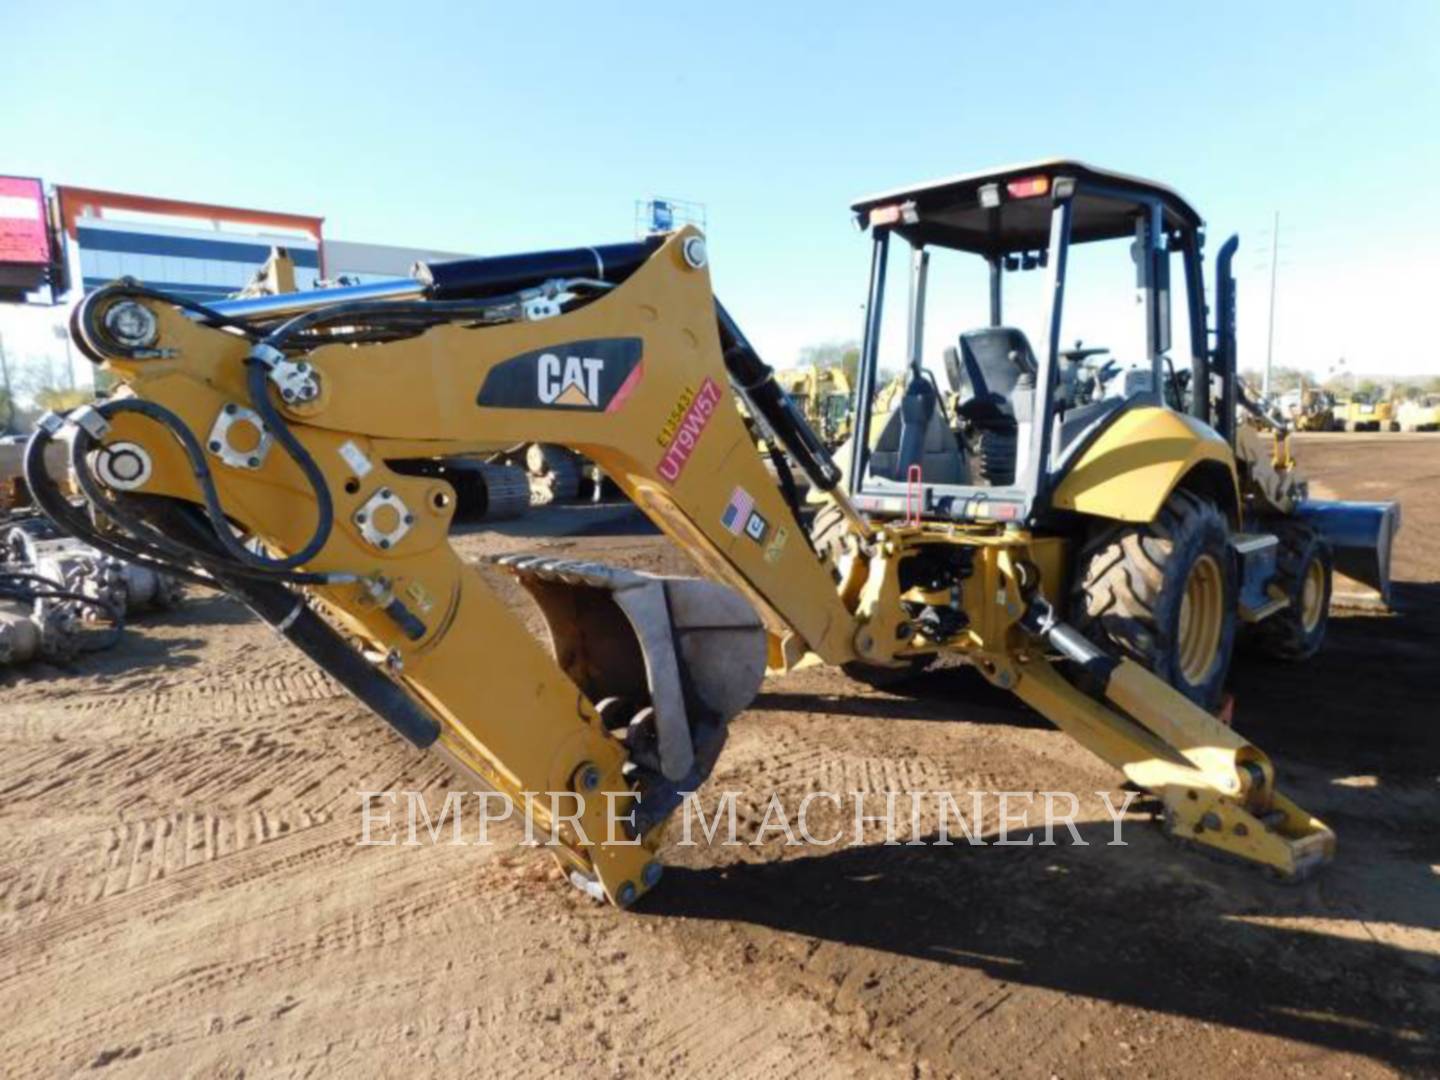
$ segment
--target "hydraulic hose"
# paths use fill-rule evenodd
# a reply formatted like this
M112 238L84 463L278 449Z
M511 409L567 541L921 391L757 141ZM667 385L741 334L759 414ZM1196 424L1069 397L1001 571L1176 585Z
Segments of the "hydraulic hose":
M105 341L109 350L125 359L143 359L142 351L127 347L116 341L97 324L96 313L103 301L117 295L149 299L181 308L197 315L203 323L235 330L253 341L259 336L256 330L244 322L230 317L191 300L140 285L132 279L125 278L114 284L90 294L75 309L71 322L71 336L88 360L97 365L104 363L108 357L96 352L90 343L99 340Z
M325 476L308 451L290 430L284 418L269 400L267 370L258 360L249 360L248 364L247 385L252 406L269 430L306 477L316 501L317 521L310 540L297 552L283 559L276 560L257 556L236 544L251 564L268 569L289 569L307 562L320 552L329 538L334 522L333 500ZM221 538L233 539L226 527Z
M217 556L158 534L141 518L129 512L120 500L108 497L89 470L88 455L98 442L85 428L77 427L71 451L71 463L76 479L87 499L132 533L182 564L198 564L213 574L222 569L232 574L287 581L296 584L325 584L335 582L336 575L320 573L293 573L278 564L283 560L268 560L254 554L237 539L223 512L211 473L193 433L169 410L153 402L126 399L104 403L96 408L106 418L119 412L131 412L146 416L164 426L185 452L205 501L205 511L213 533L225 550L223 555Z
M829 452L788 395L776 383L773 370L761 359L724 307L717 299L715 305L719 334L726 366L748 403L762 417L818 490L833 493L843 475Z
M131 541L105 533L63 495L44 464L44 450L54 438L54 433L41 424L27 444L23 467L27 487L37 506L62 532L82 539L103 552L156 572L164 572L209 589L221 588L215 581L195 573L189 567L156 555L156 547L138 539Z

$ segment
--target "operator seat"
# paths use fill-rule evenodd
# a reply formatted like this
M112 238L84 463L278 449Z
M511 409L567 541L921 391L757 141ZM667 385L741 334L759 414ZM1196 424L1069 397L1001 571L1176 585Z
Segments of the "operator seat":
M1035 376L1037 368L1035 356L1023 332L1011 327L988 327L961 333L958 372L962 385L954 387L962 396L957 410L963 418L976 423L1015 419L1014 396L1017 384L1023 375Z
M874 477L901 482L908 481L910 465L921 466L923 482L933 484L966 484L970 483L969 470L962 450L944 415L940 398L932 381L924 377L912 377L897 408L890 414L870 455L869 472Z
M1038 364L1023 331L1009 327L989 327L960 334L958 354L947 349L946 364L959 399L956 408L957 418L980 479L988 485L1001 486L1014 483L1017 464L1019 423L1030 419L1035 409L1035 378Z

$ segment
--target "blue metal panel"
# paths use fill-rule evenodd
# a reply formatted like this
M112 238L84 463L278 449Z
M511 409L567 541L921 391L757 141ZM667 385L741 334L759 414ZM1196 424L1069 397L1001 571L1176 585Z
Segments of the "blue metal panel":
M265 262L271 250L269 245L256 243L252 240L204 239L80 226L77 230L77 239L82 250L104 251L136 255L175 256L188 258L209 259L259 266ZM318 250L297 245L286 247L297 267L319 269Z
M1393 540L1400 524L1400 508L1397 502L1358 502L1306 500L1296 506L1295 513L1319 532L1332 546L1336 570L1376 590L1388 606L1390 600L1390 569Z

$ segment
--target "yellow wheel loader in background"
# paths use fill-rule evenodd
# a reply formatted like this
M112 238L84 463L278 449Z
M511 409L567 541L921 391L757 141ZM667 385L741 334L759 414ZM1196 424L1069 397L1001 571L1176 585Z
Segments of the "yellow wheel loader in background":
M826 448L832 451L848 437L852 407L853 389L843 369L836 367L821 368L814 363L802 368L780 371L775 376L780 386L795 402L805 420L820 437Z
M36 496L64 529L238 596L413 743L440 752L457 771L509 794L567 791L585 799L574 817L539 798L527 806L577 886L625 907L660 880L661 825L712 770L729 720L753 698L763 674L816 658L862 675L908 671L941 654L962 657L1156 796L1171 834L1294 877L1330 858L1332 831L1279 794L1269 758L1211 714L1242 625L1283 656L1307 656L1323 637L1332 551L1352 551L1383 587L1394 507L1306 501L1281 438L1262 451L1237 443L1231 239L1220 251L1215 347L1207 345L1199 215L1165 187L1056 160L906 189L855 204L873 239L872 281L853 421L858 459L845 482L826 449L712 292L703 236L690 228L637 243L423 265L412 279L201 306L125 280L89 295L71 326L79 347L125 384L116 399L45 421L27 451L32 465L62 433L86 496L111 527L101 531L32 472ZM710 578L661 578L586 562L509 555L496 561L533 593L551 627L552 649L539 643L447 542L455 492L413 465L530 441L565 445L595 460ZM1135 245L1142 284L1146 375L1074 392L1059 343L1069 254L1079 244ZM909 377L899 406L870 440L886 271L894 248L910 249ZM930 255L983 258L990 266L989 325L967 329L924 301ZM832 503L808 530L792 483L772 480L736 405L740 398ZM1029 266L1043 267L1051 310L1033 340L1003 320L1003 279ZM957 406L947 410L922 359L927 319L954 352ZM1171 359L1169 305L1172 264L1190 302L1176 366Z
M1279 414L1293 430L1305 432L1328 432L1342 429L1343 425L1336 417L1336 404L1333 396L1322 388L1303 386L1280 396L1276 404Z
M1399 430L1406 432L1431 432L1440 430L1440 394L1428 393L1400 405L1397 415Z
M1395 404L1381 393L1377 392L1373 394L1355 393L1345 407L1343 427L1346 432L1391 432L1401 430L1395 416Z

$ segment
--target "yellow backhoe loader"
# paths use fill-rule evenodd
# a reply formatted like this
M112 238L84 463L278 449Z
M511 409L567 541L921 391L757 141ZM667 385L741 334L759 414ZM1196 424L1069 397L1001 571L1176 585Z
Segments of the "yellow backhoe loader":
M78 346L124 384L114 400L45 420L26 454L32 465L62 436L86 496L115 528L99 532L34 471L35 496L62 526L134 558L231 591L415 744L442 753L458 772L507 793L569 791L586 799L574 818L532 800L532 821L559 834L558 854L575 884L624 907L660 881L661 825L712 770L729 720L751 700L763 675L818 658L866 679L906 673L942 654L964 658L1159 799L1171 834L1295 878L1328 860L1333 832L1280 794L1270 759L1212 713L1241 623L1281 656L1308 656L1323 638L1332 554L1345 544L1384 583L1395 507L1305 500L1282 438L1260 453L1236 445L1232 239L1220 249L1215 348L1207 346L1199 216L1168 188L1064 160L901 189L854 205L873 242L872 279L853 421L857 461L846 478L712 291L704 238L692 227L634 243L422 265L410 279L203 306L126 280L87 296L71 324ZM414 465L530 441L565 445L593 459L709 576L661 578L591 563L510 555L497 561L535 596L551 627L552 649L539 643L447 542L454 491ZM1071 395L1060 345L1068 253L1079 243L1133 247L1142 289L1146 375ZM894 248L908 249L911 278L909 377L899 406L870 440L886 271ZM930 255L988 261L990 325L964 330L924 303ZM793 484L772 479L736 406L740 397L831 504L807 530ZM1003 279L1032 266L1044 272L1051 310L1035 341L1002 320ZM957 407L946 409L922 356L927 318L953 350ZM1172 263L1189 297L1179 372L1170 359L1169 304Z

